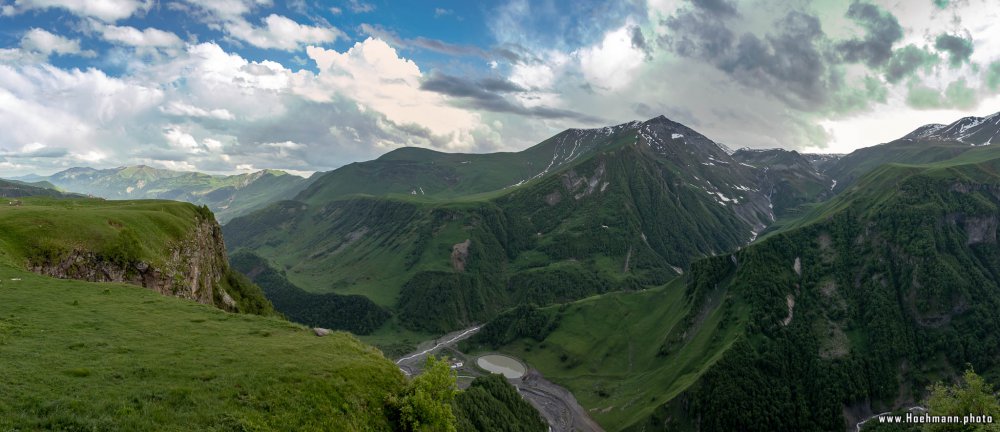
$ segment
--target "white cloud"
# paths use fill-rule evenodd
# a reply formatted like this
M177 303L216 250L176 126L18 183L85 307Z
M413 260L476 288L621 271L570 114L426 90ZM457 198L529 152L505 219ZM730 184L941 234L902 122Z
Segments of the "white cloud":
M165 169L176 171L185 171L190 172L199 170L197 166L187 161L161 160L151 161L151 165L155 165Z
M289 51L296 50L300 46L306 44L320 44L333 42L344 35L341 31L332 27L321 27L304 25L283 16L272 14L264 18L264 27L256 27L244 20L234 20L226 25L227 32L233 37L260 48L271 49L279 49Z
M5 5L2 10L4 15L14 15L32 9L60 8L79 16L96 18L106 22L112 22L130 17L140 11L147 11L153 4L153 0L26 0L15 0L12 5Z
M296 143L291 141L283 141L285 142L274 143L270 143L262 144L262 147L266 147L279 149L292 150L298 150L306 148L306 145Z
M147 28L142 30L129 26L101 25L97 27L105 41L140 48L178 48L183 46L184 42L174 33L153 28Z
M479 116L468 111L451 106L447 98L437 93L421 90L420 85L422 74L419 68L413 61L399 57L396 51L381 39L369 38L342 53L313 46L307 47L307 53L316 63L321 73L314 78L300 75L295 91L310 99L319 101L330 100L336 95L347 97L384 115L388 120L400 125L414 125L443 140L449 149L467 149L473 144L472 131L481 127Z
M537 64L532 64L518 63L512 67L510 78L509 76L510 81L524 88L549 88L555 81L556 76L555 71L550 65L541 63Z
M215 18L219 20L226 21L236 20L249 13L257 7L268 6L272 5L272 0L187 0L190 4L207 12Z
M178 126L174 125L170 125L164 130L163 134L168 144L172 149L192 154L203 153L205 150L203 146L198 144L197 140L191 135Z
M70 39L47 31L39 28L33 28L24 34L20 42L21 48L31 53L36 53L44 57L54 54L59 55L78 55L86 57L92 57L97 55L92 51L85 51L81 50L79 39Z
M89 163L96 163L101 161L107 158L107 155L103 152L95 150L89 150L83 153L75 153L71 155L72 158L78 161Z
M366 13L374 11L376 8L373 4L360 0L347 0L346 5L352 12L357 13Z
M345 36L343 32L336 28L328 25L318 26L303 24L285 16L272 13L263 19L261 27L247 20L247 16L260 7L272 5L271 0L187 0L190 4L203 14L202 18L210 28L223 31L228 37L247 43L258 48L294 51L307 44L322 44L335 42L337 39Z
M222 120L232 120L236 117L232 113L225 109L213 109L209 110L177 101L173 101L160 108L162 112L172 115L189 117L212 118Z
M0 65L0 129L6 130L4 142L16 145L32 143L64 147L74 154L83 155L91 154L98 143L110 149L123 141L118 133L142 124L140 117L162 101L163 92L158 89L113 78L96 69L65 71L45 64L16 66Z
M615 90L627 86L636 76L639 68L643 65L646 54L640 49L632 46L631 25L626 25L605 35L604 39L600 43L588 48L581 49L577 52L582 72L585 78L598 89Z
M220 152L223 148L223 143L217 139L207 138L203 140L204 147L212 152ZM224 158L228 158L228 155L221 154Z
M8 131L0 142L0 154L11 171L48 173L76 165L106 167L140 163L177 169L195 169L208 172L234 172L239 165L285 169L306 173L334 168L346 162L372 158L390 149L409 145L468 151L496 147L500 137L475 114L453 106L447 97L419 89L423 74L413 62L401 56L382 41L370 40L342 52L313 47L309 49L321 72L293 71L273 61L254 62L226 51L214 43L190 44L172 56L158 56L136 64L125 76L111 77L96 69L67 71L42 62L0 65L0 129ZM25 153L26 146L39 149Z

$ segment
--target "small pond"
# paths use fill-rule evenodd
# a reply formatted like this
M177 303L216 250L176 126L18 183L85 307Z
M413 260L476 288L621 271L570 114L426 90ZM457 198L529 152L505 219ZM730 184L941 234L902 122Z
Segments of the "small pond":
M526 369L524 365L513 358L501 355L491 354L477 358L477 365L482 368L493 373L503 374L507 378L512 379L519 378L525 375Z

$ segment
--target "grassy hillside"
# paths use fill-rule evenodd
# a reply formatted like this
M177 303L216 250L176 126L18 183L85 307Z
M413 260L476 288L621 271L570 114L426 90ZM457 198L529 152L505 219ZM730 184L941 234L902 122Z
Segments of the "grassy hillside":
M739 335L747 315L745 309L740 309L724 291L719 291L696 315L692 324L685 322L693 306L685 300L685 285L680 278L667 285L638 292L622 292L605 294L570 303L530 311L516 310L501 315L466 344L465 348L475 351L499 350L522 359L545 374L548 379L569 389L595 420L608 430L617 430L650 417L656 408L679 395L715 364Z
M275 318L231 314L206 305L163 296L141 288L119 284L100 284L45 278L4 265L0 265L0 368L5 371L0 380L0 430L31 430L390 430L382 406L386 395L401 388L404 377L390 361L384 359L379 352L340 332L320 339L306 328Z
M165 293L193 298L243 312L266 314L272 313L272 307L258 287L228 269L221 240L214 237L219 229L207 208L171 201L107 201L99 199L62 199L43 197L21 198L21 206L0 205L0 263L18 268L42 270L73 278L90 275L92 280L128 281L152 288L169 286L174 291ZM196 293L185 293L183 289L196 289L188 280L215 286L203 286ZM191 274L196 265L199 275ZM224 295L229 295L230 303L225 302Z
M75 249L85 249L97 252L110 250L115 244L121 231L127 227L138 236L138 247L134 258L160 264L166 261L167 248L160 247L192 230L199 219L199 209L192 205L166 201L107 201L99 199L78 199L66 200L37 197L22 199L22 206L0 206L0 229L4 234L0 238L0 259L10 264L21 265L34 254L60 253Z
M950 124L930 124L922 126L897 140L884 144L859 149L838 159L832 163L824 163L823 173L838 181L838 190L845 188L865 174L882 165L889 163L916 164L928 164L948 160L975 149L979 146L989 146L1000 132L1000 112L986 117L964 117Z
M955 141L916 141L908 139L901 139L889 143L860 149L844 156L828 167L824 174L838 181L836 190L840 191L851 185L865 174L881 166L889 163L922 164L933 163L950 159L976 148L966 143Z

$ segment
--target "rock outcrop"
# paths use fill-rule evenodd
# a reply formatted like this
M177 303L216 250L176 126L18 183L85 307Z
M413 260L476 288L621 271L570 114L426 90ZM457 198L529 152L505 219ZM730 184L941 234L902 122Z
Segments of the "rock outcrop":
M28 268L35 273L58 278L83 280L94 282L122 282L146 287L162 294L193 300L205 304L212 304L227 310L236 310L236 303L223 287L222 283L229 268L221 228L213 218L199 220L185 236L166 245L169 250L164 263L152 263L141 261L123 264L109 260L92 251L75 249L57 259L44 262L28 262Z
M464 272L469 256L469 249L471 245L471 239L466 239L464 242L453 245L451 259L452 267L459 272Z

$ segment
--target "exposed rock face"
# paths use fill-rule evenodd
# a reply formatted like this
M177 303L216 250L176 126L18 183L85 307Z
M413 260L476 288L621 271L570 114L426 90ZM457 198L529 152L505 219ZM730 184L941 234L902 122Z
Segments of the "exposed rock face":
M970 216L960 213L952 213L945 216L944 221L953 225L960 225L967 235L967 245L971 245L983 243L992 244L997 243L997 235L998 219L996 215L974 216Z
M466 241L453 245L451 257L452 266L456 271L463 272L465 269L469 253L469 248L471 244L471 239L467 239Z
M782 326L787 326L792 322L795 303L795 298L793 294L788 294L786 297L786 303L788 310L788 316L782 320Z
M580 200L582 198L592 194L600 185L606 170L605 162L602 160L595 170L591 177L583 176L578 175L574 170L570 170L561 176L562 184L567 191L571 193L576 192L583 187L579 192L573 195L576 200ZM605 189L601 188L602 192Z
M94 282L123 282L146 287L162 294L189 299L205 304L215 304L224 309L235 310L236 303L229 294L224 291L221 284L228 268L228 262L220 226L214 219L205 219L198 222L193 230L184 237L168 245L170 251L166 263L156 264L141 262L122 265L105 259L90 251L74 250L55 262L30 262L27 267L33 272L57 278L82 280Z
M965 218L964 225L965 230L968 235L967 244L970 245L982 243L996 243L996 234L998 221L996 216L988 216L986 217L971 217Z

